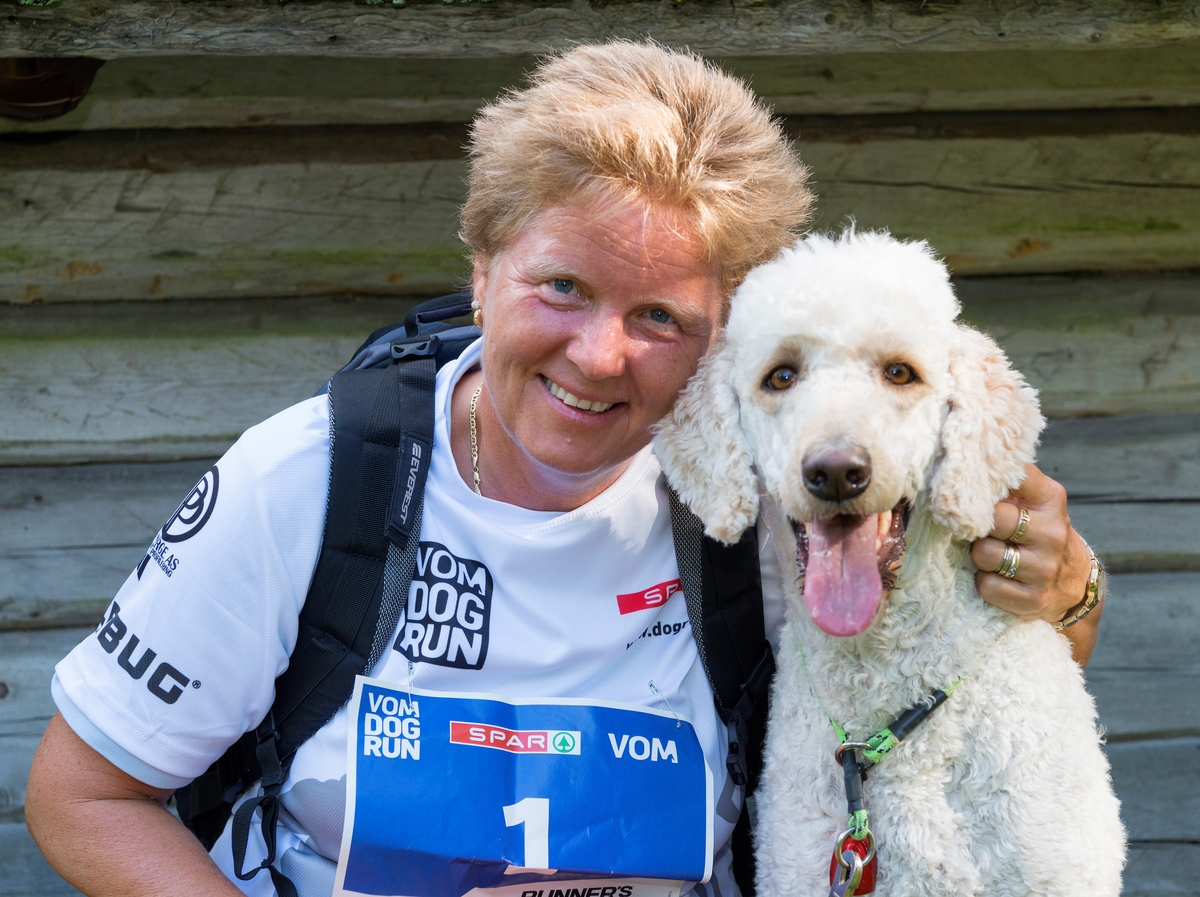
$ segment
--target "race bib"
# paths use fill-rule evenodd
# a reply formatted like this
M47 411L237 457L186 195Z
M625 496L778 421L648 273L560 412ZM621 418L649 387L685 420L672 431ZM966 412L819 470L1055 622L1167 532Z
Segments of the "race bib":
M376 897L528 897L678 897L680 883L707 881L713 870L713 781L692 724L672 714L639 707L571 699L504 700L496 696L449 694L407 688L359 676L351 699L346 813L335 893Z

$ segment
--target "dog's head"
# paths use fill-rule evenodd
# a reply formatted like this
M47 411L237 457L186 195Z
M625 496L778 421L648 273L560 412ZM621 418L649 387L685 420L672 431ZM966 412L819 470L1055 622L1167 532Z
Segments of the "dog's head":
M1034 393L991 339L955 321L959 309L946 270L924 242L901 242L884 233L848 233L836 239L813 235L751 273L735 296L725 337L706 358L657 434L654 447L670 482L715 539L733 543L758 517L759 481L797 526L799 560L806 569L805 598L816 624L833 635L853 635L869 627L895 579L909 513L928 514L956 540L976 539L991 530L994 504L1022 480L1043 423Z

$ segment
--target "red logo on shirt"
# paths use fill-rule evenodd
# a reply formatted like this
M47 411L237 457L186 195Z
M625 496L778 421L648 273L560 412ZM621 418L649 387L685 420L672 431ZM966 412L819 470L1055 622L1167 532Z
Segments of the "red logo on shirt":
M682 587L680 579L675 579L652 586L641 592L617 595L618 610L621 615L652 608L656 608L665 604L670 597Z
M450 743L488 747L515 753L559 754L580 755L580 732L567 730L513 730L480 722L450 721Z

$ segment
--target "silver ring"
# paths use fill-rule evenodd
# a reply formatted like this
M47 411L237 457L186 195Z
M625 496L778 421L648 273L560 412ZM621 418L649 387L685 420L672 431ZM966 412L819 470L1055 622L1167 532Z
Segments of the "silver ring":
M1015 546L1007 545L1000 565L995 572L1003 576L1008 579L1012 579L1015 577L1020 564L1020 552Z
M1014 531L1007 541L1014 545L1020 542L1026 534L1030 519L1030 515L1029 510L1023 507L1019 507L1019 521Z
M868 750L873 749L871 745L867 743L848 741L838 746L835 750L835 759L840 763L841 754L846 750Z
M851 839L853 829L847 829L838 836L835 843L835 856L839 865L847 869L850 866L842 859L843 847L847 839ZM876 841L873 832L867 830L867 836L868 852L866 857L861 860L865 867L875 855L876 851Z

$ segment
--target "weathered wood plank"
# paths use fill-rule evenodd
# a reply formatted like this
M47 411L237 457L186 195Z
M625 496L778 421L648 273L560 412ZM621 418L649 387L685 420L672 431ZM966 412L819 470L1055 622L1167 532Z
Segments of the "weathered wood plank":
M1200 571L1200 502L1152 502L1148 503L1084 503L1071 508L1072 524L1104 558L1111 572Z
M395 294L447 289L467 272L463 251L455 236L457 208L463 197L462 125L427 125L372 128L282 128L139 132L80 132L50 143L8 134L0 161L0 298L12 302L320 294L338 291ZM861 227L887 227L900 236L928 239L958 274L1190 268L1200 256L1200 207L1190 195L1200 188L1200 107L1188 110L974 115L861 116L787 119L820 194L818 228L840 228L853 216Z
M100 464L60 467L0 467L0 530L7 534L0 552L0 630L92 624L140 559L153 534L213 459L199 461L143 464ZM1114 570L1200 570L1200 541L1193 536L1200 523L1200 503L1112 503L1072 504L1073 520ZM1140 689L1158 696L1155 687L1114 674L1109 677L1131 707L1150 707ZM1175 588L1200 592L1200 582L1184 579L1189 585L1154 586L1168 589L1168 605ZM1194 674L1176 669L1169 675L1186 679ZM1139 595L1143 585L1130 588ZM1151 584L1165 581L1149 577Z
M414 126L398 132L391 129L300 129L202 134L166 131L147 136L139 150L137 131L74 135L49 149L15 142L0 159L0 218L6 230L0 249L0 295L11 301L328 293L338 291L392 294L442 290L464 273L463 251L456 235L458 206L463 195L460 125L435 130Z
M1115 789L1122 802L1121 815L1131 839L1142 841L1171 841L1200 842L1200 737L1108 745L1106 750L1111 762Z
M46 630L38 633L21 632L0 633L0 683L4 684L4 697L0 699L0 783L0 822L22 819L28 773L34 750L55 710L50 688L54 665L92 630L86 628Z
M1195 897L1196 883L1200 878L1200 844L1172 842L1138 843L1129 845L1128 862L1124 875L1123 897Z
M0 121L0 133L85 130L383 124L468 121L482 103L519 82L535 60L523 57L482 59L289 57L159 56L115 59L98 72L93 87L76 110L45 122ZM1060 51L1016 51L917 53L847 53L823 56L721 57L718 64L746 79L777 113L786 115L882 113L925 111L1164 107L1200 104L1200 47L1163 47L1064 54Z
M615 37L653 37L667 44L691 46L697 52L754 55L920 50L1059 49L1196 44L1200 39L1200 16L1194 1L1131 5L1118 0L993 3L903 3L862 5L852 0L789 0L768 4L739 0L730 4L650 2L591 3L580 0L451 5L427 3L364 5L328 0L297 3L148 0L64 0L50 9L22 5L10 10L7 26L0 34L0 53L7 55L86 55L113 57L178 53L331 55L338 56L525 56L557 47Z
M6 534L0 555L0 630L94 625L142 555L158 527L166 520L190 487L210 465L213 459L161 464L89 465L46 468L0 468L0 529Z
M1041 392L1043 412L1052 417L1190 412L1200 406L1200 310L1196 300L1200 284L1194 277L1173 275L1160 277L963 278L957 284L966 319L995 336L1015 364Z
M1095 696L1100 719L1112 743L1151 738L1200 737L1200 703L1193 698L1200 683L1200 659L1193 648L1200 639L1200 573L1158 573L1117 575L1110 577L1098 644L1087 670L1088 688Z
M975 116L913 116L910 122L895 119L889 135L882 117L876 123L851 117L808 124L796 118L800 155L811 168L819 195L817 228L841 229L851 217L862 227L884 227L901 236L926 239L959 275L1172 269L1193 267L1198 256L1192 235L1200 233L1200 209L1191 196L1200 181L1200 162L1193 163L1192 113L1130 113L1082 113ZM1115 127L1101 133L1105 118Z
M400 320L411 305L407 299L361 298L353 300L295 299L153 303L119 302L84 305L0 306L0 465L133 460L170 460L218 456L246 428L308 395L347 359L365 335L383 323ZM1200 278L1181 276L1137 278L1008 278L960 281L966 317L994 334L1040 392L1048 416L1175 412L1177 416L1110 424L1081 421L1051 426L1041 458L1072 492L1084 500L1197 498L1196 423L1188 414L1200 404L1200 308L1194 301Z
M0 855L5 859L0 872L0 897L78 897L79 893L59 876L44 859L23 823L0 823Z
M1108 418L1097 417L1053 420L1049 422L1038 451L1038 466L1066 487L1073 504L1154 499L1161 501L1200 500L1200 412L1163 415L1142 414Z
M92 308L71 306L0 307L0 391L5 397L0 422L0 464L119 460L167 460L218 456L248 427L310 395L351 356L366 335L380 325L402 320L412 301L362 298L349 300L291 300L152 304L114 303Z

